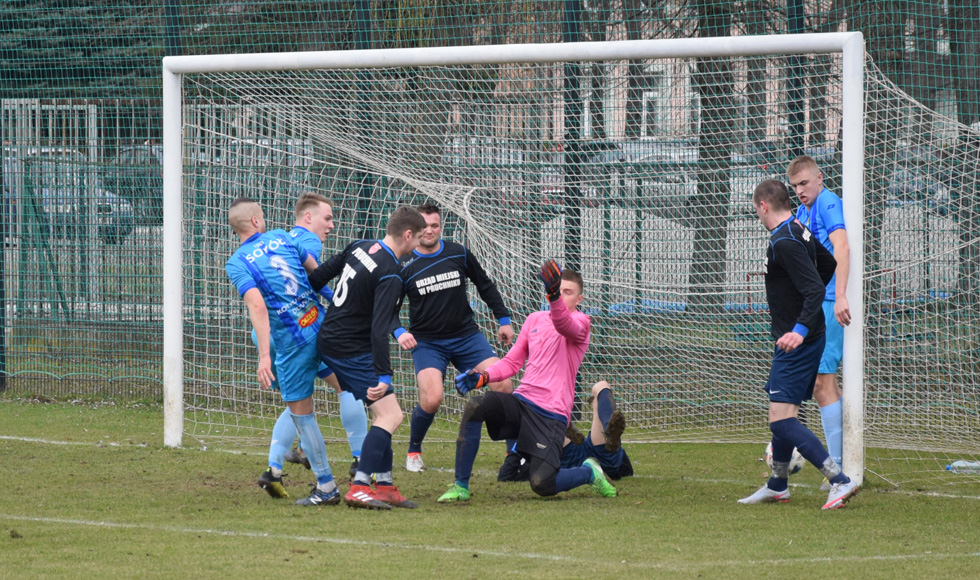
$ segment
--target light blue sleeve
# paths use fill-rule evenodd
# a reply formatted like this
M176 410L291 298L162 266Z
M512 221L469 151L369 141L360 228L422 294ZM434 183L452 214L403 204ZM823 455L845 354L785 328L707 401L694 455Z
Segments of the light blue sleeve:
M249 289L257 287L255 280L251 273L246 266L243 260L236 254L226 263L226 272L229 278L236 288L242 297Z
M819 213L822 223L827 235L839 229L845 229L843 210L843 206L841 198L828 190L825 191L819 195L816 202L819 207Z

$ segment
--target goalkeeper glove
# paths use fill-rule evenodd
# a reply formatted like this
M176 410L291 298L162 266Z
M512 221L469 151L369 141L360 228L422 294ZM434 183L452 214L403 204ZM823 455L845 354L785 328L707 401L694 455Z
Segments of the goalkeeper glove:
M543 282L548 301L551 302L557 301L560 297L561 267L553 260L549 259L543 263L540 269L539 277Z
M478 389L489 383L489 374L485 371L478 371L472 369L468 371L460 374L455 377L455 386L460 395L465 395L472 390Z

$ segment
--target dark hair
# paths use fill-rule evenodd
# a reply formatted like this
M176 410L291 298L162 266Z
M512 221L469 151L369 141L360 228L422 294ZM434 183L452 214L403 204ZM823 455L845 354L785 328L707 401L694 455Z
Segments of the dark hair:
M755 189L753 195L753 204L764 200L774 211L789 210L791 207L790 197L786 186L782 181L774 179L768 179L761 182Z
M409 206L399 206L390 216L387 225L386 232L388 235L399 236L407 230L411 230L415 234L417 234L425 229L426 223L423 217L416 209Z
M421 204L416 208L419 213L424 214L436 214L441 216L441 212L439 208L435 203L431 202L426 202Z
M564 281L569 281L575 283L579 286L580 293L584 292L584 285L582 276L576 271L570 268L566 268L562 270L561 279Z

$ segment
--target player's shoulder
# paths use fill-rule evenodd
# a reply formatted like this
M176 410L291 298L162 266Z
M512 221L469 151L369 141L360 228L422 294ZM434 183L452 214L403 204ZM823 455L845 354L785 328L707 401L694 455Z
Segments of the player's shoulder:
M826 188L825 187L817 197L816 202L822 210L827 210L840 209L842 206L842 199L834 192Z
M442 240L443 244L442 252L446 255L453 255L464 254L469 253L467 249L463 244L456 242L448 240Z
M774 251L778 248L793 244L783 243L787 242L807 244L813 239L813 234L796 218L792 218L772 231L770 241Z

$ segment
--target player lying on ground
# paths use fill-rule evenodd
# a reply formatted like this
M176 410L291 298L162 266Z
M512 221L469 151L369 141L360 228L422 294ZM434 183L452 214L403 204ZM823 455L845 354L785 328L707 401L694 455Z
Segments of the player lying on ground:
M568 426L561 455L561 468L582 466L587 458L595 458L608 478L615 480L634 475L632 464L620 442L626 423L624 415L617 409L613 392L608 382L600 381L593 386L590 401L593 413L590 431L585 436L572 424ZM529 481L529 463L515 450L508 454L498 473L498 481Z

